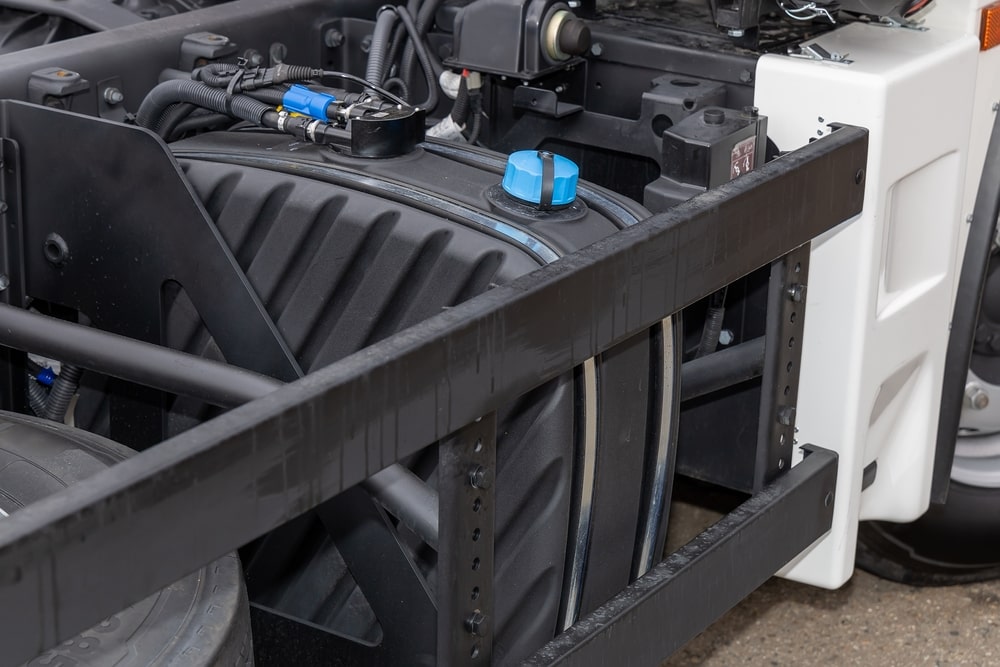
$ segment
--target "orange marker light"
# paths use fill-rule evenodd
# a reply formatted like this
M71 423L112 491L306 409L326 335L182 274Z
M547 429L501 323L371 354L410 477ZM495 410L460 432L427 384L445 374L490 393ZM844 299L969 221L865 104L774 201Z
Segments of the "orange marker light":
M984 51L1000 45L1000 2L998 2L986 7L982 9L980 42L981 40L981 50Z

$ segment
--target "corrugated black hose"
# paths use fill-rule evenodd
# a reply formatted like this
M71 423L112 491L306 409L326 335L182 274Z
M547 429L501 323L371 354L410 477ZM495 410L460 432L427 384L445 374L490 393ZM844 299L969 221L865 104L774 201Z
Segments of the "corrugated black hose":
M265 103L245 95L229 95L226 90L211 87L201 82L182 80L170 80L161 83L152 89L143 101L137 113L136 122L140 126L157 131L162 127L166 114L174 104L188 103L254 123L259 125L265 113L273 109Z
M27 384L27 396L29 406L35 415L40 417L44 417L46 413L46 407L48 399L48 394L45 388L29 374Z
M382 85L387 62L386 58L388 54L392 33L398 16L392 7L383 7L378 12L372 38L368 58L365 77L367 81L375 85Z
M82 369L76 366L63 364L59 374L54 381L49 394L45 409L45 417L56 422L63 422L70 403L77 390L82 373Z

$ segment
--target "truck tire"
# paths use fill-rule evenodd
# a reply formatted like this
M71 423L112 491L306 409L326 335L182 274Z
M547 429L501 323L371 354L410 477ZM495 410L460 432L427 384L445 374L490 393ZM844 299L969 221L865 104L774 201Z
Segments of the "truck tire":
M208 565L29 661L27 665L73 664L83 667L133 667L168 664L173 667L246 666L253 664L248 605L239 562L235 554L230 554ZM94 474L132 455L132 451L109 440L53 422L2 412L0 416L0 510L8 514Z
M947 503L943 505L932 505L927 513L914 523L896 524L884 522L864 522L859 529L857 565L867 571L887 579L911 585L926 586L971 583L1000 577L1000 489L971 486L952 481Z

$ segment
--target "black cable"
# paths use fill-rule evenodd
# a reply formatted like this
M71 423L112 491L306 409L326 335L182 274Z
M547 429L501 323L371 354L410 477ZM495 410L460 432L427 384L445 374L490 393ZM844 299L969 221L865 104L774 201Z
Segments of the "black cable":
M331 77L353 82L373 91L395 103L404 106L410 106L407 102L384 88L366 81L363 78L347 73L335 71L323 71L322 75L325 77Z
M437 81L434 69L427 49L409 13L402 7L397 7L395 11L406 28L418 59L425 74L428 90L428 98L423 103L415 105L429 113L433 111L438 102Z
M715 352L718 346L725 312L725 302L727 294L727 287L723 287L710 296L701 338L696 356L700 358Z
M403 53L400 69L400 77L407 81L412 75L414 60L416 53L416 41L426 46L425 37L429 30L433 26L436 13L441 4L442 0L424 0L416 14L415 23L419 37L410 40Z
M467 79L464 75L461 79L458 92L451 111L449 115L454 123L460 126L464 125L468 118L470 107L470 97Z
M399 91L400 97L407 98L409 95L409 91L405 81L399 77L393 77L384 81L383 85L386 89L390 89L394 88Z

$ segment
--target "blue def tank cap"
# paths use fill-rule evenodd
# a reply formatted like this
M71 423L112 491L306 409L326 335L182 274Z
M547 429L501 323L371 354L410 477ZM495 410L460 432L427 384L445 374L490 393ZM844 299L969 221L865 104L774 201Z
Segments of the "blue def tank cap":
M579 169L574 162L562 156L545 151L524 150L515 152L509 155L502 183L503 190L509 195L523 202L545 210L569 205L575 200Z

